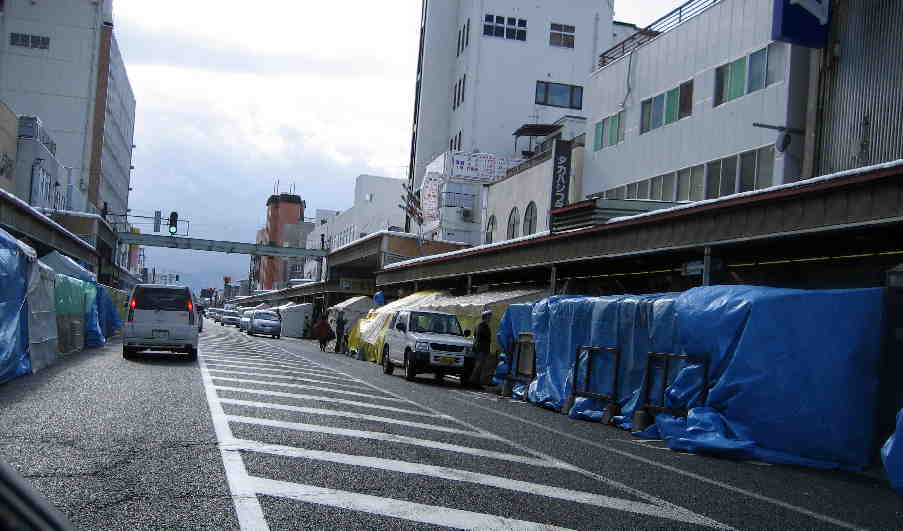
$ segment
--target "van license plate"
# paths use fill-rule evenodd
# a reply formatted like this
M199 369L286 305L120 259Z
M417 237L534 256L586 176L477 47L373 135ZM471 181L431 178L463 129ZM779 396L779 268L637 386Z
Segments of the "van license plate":
M169 339L169 331L167 330L153 330L153 337L156 339Z
M439 360L440 364L447 365L451 365L455 364L456 360L456 358L452 357L440 357Z

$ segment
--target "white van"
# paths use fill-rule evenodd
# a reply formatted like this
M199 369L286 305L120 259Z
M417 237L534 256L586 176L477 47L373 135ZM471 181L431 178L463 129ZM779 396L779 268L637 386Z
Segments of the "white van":
M192 293L188 287L144 284L134 287L129 299L127 317L123 329L123 357L128 359L134 354L142 350L158 350L187 353L192 360L197 358L199 319Z
M412 381L419 372L432 372L440 381L445 374L454 374L460 376L462 386L466 385L475 364L475 356L469 330L462 331L457 317L453 314L422 311L400 311L395 316L385 334L384 348L382 360L384 374L392 374L396 365L405 368L405 378Z

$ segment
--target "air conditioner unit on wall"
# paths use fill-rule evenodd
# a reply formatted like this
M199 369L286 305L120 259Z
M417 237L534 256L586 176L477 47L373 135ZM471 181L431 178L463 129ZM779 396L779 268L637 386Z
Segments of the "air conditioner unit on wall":
M461 216L463 220L468 221L472 221L473 219L473 210L468 208L462 208L461 211Z

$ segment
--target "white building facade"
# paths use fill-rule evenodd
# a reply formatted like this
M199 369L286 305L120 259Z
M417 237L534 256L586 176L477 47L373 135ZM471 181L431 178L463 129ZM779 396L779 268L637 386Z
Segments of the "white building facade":
M73 204L72 209L84 211L102 211L105 203L110 214L124 214L127 208L134 128L135 100L113 32L112 0L55 0L51 2L36 2L29 0L4 0L0 6L0 96L17 114L38 116L57 144L57 159L72 172L85 198L81 204Z
M519 126L528 123L552 123L566 115L583 115L585 86L601 51L610 47L615 33L610 3L600 0L538 1L502 0L424 0L411 150L410 173L415 188L419 187L428 164L445 151L485 152L518 159L526 146L515 147L512 134Z
M398 205L403 194L404 180L370 175L359 175L355 181L353 206L345 211L316 210L315 228L307 236L307 248L320 249L324 242L326 250L334 250L370 234L384 230L402 230L405 221L403 212ZM322 280L325 272L321 259L309 258L304 265L303 278Z
M647 199L669 201L692 201L714 198L798 180L802 172L803 136L789 134L789 145L776 149L777 131L754 124L803 130L805 126L809 75L809 49L771 41L773 2L733 0L695 0L702 11L628 54L606 54L606 64L592 74L584 97L588 118L583 193L619 199Z

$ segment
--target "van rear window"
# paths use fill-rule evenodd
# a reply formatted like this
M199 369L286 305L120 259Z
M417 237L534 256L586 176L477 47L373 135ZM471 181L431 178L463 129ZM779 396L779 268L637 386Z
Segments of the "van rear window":
M136 303L136 309L145 310L180 311L188 311L189 292L183 288L146 288L138 287L135 291L134 296Z

